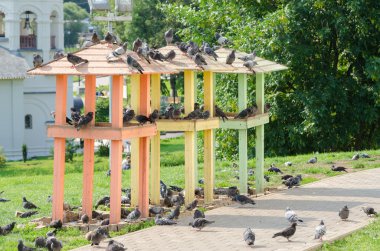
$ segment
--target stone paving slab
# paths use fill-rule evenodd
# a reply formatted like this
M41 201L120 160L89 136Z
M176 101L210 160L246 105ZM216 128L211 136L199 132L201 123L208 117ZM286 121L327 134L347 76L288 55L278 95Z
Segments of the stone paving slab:
M241 206L236 204L219 208L206 212L206 219L217 221L216 223L198 232L187 225L192 220L188 217L181 218L177 226L157 226L114 238L114 239L123 243L128 250L139 251L152 250L156 251L167 250L217 251L224 250L251 250L242 239L242 235L246 227L251 227L256 235L255 250L290 250L294 251L312 249L320 245L320 240L313 240L315 228L323 218L328 230L324 240L333 240L345 235L370 223L372 219L368 217L360 210L362 206L371 205L376 209L380 209L380 169L373 169L342 175L326 179L297 188L286 190L257 198L255 206L249 205ZM284 210L288 205L305 221L299 225L295 234L289 242L282 237L272 238L273 234L282 230L289 226L284 216ZM338 215L338 210L347 204L351 213L348 221L341 221ZM103 242L99 247L93 247L87 246L76 249L76 251L93 250L105 250L107 242Z

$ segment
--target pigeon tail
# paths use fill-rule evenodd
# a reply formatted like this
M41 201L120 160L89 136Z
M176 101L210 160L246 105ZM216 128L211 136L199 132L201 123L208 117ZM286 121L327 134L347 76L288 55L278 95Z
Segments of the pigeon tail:
M275 238L279 236L282 236L282 232L278 232L280 233L276 233L271 237L274 238Z

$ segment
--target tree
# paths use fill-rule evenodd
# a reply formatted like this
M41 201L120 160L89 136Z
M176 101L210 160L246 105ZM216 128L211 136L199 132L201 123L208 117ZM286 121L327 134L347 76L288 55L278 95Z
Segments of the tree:
M64 23L65 36L64 41L65 47L76 45L78 43L78 39L79 33L83 31L84 27L85 24L81 22L83 20L89 17L89 15L86 11L86 10L77 5L76 3L72 2L68 2L64 3L64 15L65 25Z
M89 14L90 10L89 6L88 1L84 0L64 0L64 3L69 2L73 2L75 3L82 8L84 8Z

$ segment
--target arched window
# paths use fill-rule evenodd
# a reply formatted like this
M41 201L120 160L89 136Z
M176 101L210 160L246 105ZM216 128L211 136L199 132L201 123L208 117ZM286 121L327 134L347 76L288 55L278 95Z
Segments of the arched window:
M25 116L25 129L32 129L32 115L28 114Z
M5 20L5 14L1 12L0 13L0 37L5 37L5 23L4 18Z

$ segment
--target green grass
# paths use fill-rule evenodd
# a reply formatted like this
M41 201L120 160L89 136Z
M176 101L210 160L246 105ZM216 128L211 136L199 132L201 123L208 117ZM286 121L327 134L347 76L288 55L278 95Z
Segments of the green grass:
M377 218L375 221L364 228L340 240L338 240L330 244L326 243L318 250L321 251L358 251L362 250L369 251L376 251L380 250L380 218Z
M46 201L47 196L52 194L53 174L53 159L49 157L30 160L25 163L21 161L8 162L4 168L0 168L0 191L5 191L2 197L12 200L9 202L0 204L0 225L4 225L14 221L25 226L4 237L0 237L0 244L1 250L14 250L18 239L23 239L28 246L38 236L44 235L48 229L35 230L33 226L27 224L31 219L51 215L51 204ZM366 169L380 167L380 150L366 152L373 158L351 161L353 152L332 153L318 154L318 164L312 165L305 163L312 155L304 155L266 158L266 170L270 163L275 163L284 173L295 174L302 174L304 178L303 184L313 182L324 178L342 174L333 172L329 169L332 163L346 166L351 171L360 171ZM184 137L162 140L161 145L161 179L168 184L184 187ZM65 176L65 201L71 205L80 205L82 193L82 170L83 156L74 156L74 162L66 163ZM109 167L108 158L96 156L94 172L94 202L104 195L108 195L110 190L110 178L105 175ZM238 173L238 168L234 169L231 162L225 161L217 161L215 173L215 187L222 187L238 185L240 181L235 178ZM75 229L61 231L58 236L63 242L66 250L88 244L83 235ZM25 196L31 201L40 207L39 214L28 219L15 218L15 211L23 211L21 196ZM281 177L277 174L266 172L270 177L270 182L266 183L267 187L278 188L281 184ZM127 227L120 232L110 235L118 235L150 226L153 223L145 223L137 226ZM130 169L122 173L122 185L125 188L130 186ZM203 177L203 163L198 163L199 177ZM248 168L255 168L255 160L249 160ZM287 167L283 165L287 161L293 161L293 167ZM254 176L249 176L249 183L254 186Z

